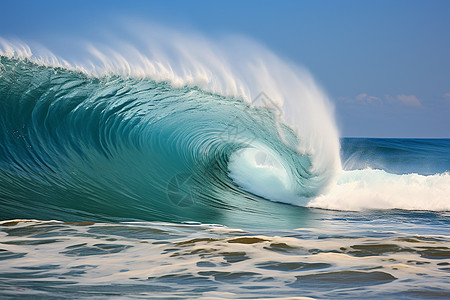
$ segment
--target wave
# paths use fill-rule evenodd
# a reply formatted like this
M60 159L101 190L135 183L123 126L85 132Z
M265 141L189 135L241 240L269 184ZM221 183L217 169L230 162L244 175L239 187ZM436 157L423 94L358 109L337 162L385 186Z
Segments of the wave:
M341 140L341 154L344 170L353 170L376 169L385 170L386 172L398 175L416 173L422 175L431 175L443 173L450 171L450 139L386 139L378 138L374 139L362 138L345 138Z
M450 211L450 173L447 172L430 175L421 175L416 173L406 174L394 174L378 169L370 169L359 170L343 171L337 183L328 193L317 197L307 205L313 207L340 210L344 210L357 211L371 209L394 209L415 210L446 211Z
M341 166L340 146L337 129L334 123L332 106L325 95L307 72L280 59L259 45L241 38L230 38L215 42L192 34L182 34L159 28L143 36L136 33L139 46L119 40L96 45L88 44L84 61L69 61L22 43L0 40L0 122L4 130L0 136L0 218L54 219L71 221L100 220L196 221L229 225L264 224L270 219L271 226L299 225L299 219L308 219L307 210L277 203L341 210L386 209L450 210L448 200L450 181L448 173L402 174L403 165L397 170L379 170L380 164L371 166L377 161L391 166L392 161L383 159L392 155L376 156L386 147L379 143L375 148L355 143L344 155L344 172ZM411 148L401 143L388 151L402 155Z
M325 194L317 197L308 204L309 206L329 209L348 210L356 211L371 209L389 209L450 211L450 139L359 139L343 139L341 150L344 170L339 177L337 184Z
M327 99L304 71L295 70L264 49L249 43L246 49L253 52L235 62L212 44L203 45L178 37L176 44L166 44L167 53L175 53L176 62L153 49L145 56L134 49L118 54L90 47L93 57L99 59L95 64L78 64L36 55L29 46L2 41L3 48L0 58L0 121L4 129L0 139L0 217L71 220L88 219L135 219L173 221L191 220L227 224L251 219L260 222L269 216L284 219L287 208L277 208L265 199L304 206L314 196L319 194L333 182L340 166L339 143Z

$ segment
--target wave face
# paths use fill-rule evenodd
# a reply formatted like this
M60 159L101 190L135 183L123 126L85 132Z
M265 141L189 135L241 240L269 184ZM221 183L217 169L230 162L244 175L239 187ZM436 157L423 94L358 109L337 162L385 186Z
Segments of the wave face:
M315 167L312 153L297 150L307 145L292 128L282 123L276 106L252 106L241 98L221 95L205 91L197 87L175 87L169 82L158 82L148 78L136 78L118 75L94 76L66 68L37 64L29 59L1 56L0 65L0 120L2 128L0 142L0 218L22 218L70 220L93 219L111 220L132 219L167 221L197 221L223 224L256 222L260 223L269 216L284 222L290 208L266 200L305 205L310 198L320 193L330 183L330 174Z

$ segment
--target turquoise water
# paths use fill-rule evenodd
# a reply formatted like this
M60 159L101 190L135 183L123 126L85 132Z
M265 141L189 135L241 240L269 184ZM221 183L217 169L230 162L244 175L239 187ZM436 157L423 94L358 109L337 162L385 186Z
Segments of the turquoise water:
M346 298L381 297L404 298L450 298L450 139L340 139L342 168L337 168L334 159L325 159L321 147L312 148L303 134L282 120L283 111L263 93L257 96L265 105L256 106L238 97L225 96L187 85L176 87L169 82L118 75L96 76L68 68L39 64L28 59L0 56L0 123L3 128L0 140L0 298L105 298L118 297L163 299L172 298L265 298L301 296L316 298Z
M328 179L322 174L310 174L311 163L308 155L296 155L295 148L299 142L291 129L276 122L273 110L267 109L251 109L244 101L204 92L196 88L173 88L167 83L157 83L151 80L124 79L118 76L97 78L64 69L39 66L28 61L2 58L3 71L0 86L3 104L0 110L3 134L0 138L0 195L3 200L0 204L0 219L10 217L43 219L104 221L136 220L181 222L192 220L209 223L233 224L260 223L270 215L278 227L297 226L294 220L285 219L289 209L256 196L237 186L229 176L228 163L232 155L244 149L259 149L253 145L262 144L281 157L291 180L295 182L296 194L299 198L316 194ZM177 201L187 193L196 200L191 205L174 205L171 200ZM178 177L186 177L182 184L168 185ZM279 129L283 132L285 141L281 141Z

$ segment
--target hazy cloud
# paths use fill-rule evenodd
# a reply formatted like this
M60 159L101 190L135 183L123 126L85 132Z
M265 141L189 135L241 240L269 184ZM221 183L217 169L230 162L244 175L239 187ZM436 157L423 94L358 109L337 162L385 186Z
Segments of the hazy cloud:
M371 104L382 104L383 100L381 98L373 96L371 96L365 93L362 93L354 97L338 97L338 100L341 101L349 103Z
M405 105L417 107L421 107L422 105L421 101L414 95L406 95L404 94L395 96L389 95L385 95L382 97L371 96L365 93L361 93L354 97L338 97L337 99L340 101L350 103L366 104L375 105L392 104L399 103ZM450 102L450 93L444 94L444 99L448 99Z
M443 95L443 97L444 101L449 102L450 102L450 92Z
M397 98L391 95L387 95L389 94L385 95L384 94L384 99L389 103L394 103L398 101Z
M354 98L360 102L362 102L372 104L378 103L378 104L382 103L382 99L378 97L372 96L370 96L364 93L358 95Z
M403 104L419 107L423 106L422 105L419 99L414 95L406 95L402 94L404 95L398 95L397 98L400 102L405 103Z

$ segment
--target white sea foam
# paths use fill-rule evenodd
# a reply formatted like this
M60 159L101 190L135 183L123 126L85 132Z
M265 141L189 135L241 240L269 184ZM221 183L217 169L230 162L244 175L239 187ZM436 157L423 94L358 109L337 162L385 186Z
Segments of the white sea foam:
M230 176L236 183L248 191L271 200L281 202L299 205L303 205L307 203L296 195L296 187L288 167L283 165L283 161L276 153L265 147L260 146L253 148L245 148L236 152L231 156L229 164Z
M340 177L337 184L327 193L320 196L309 202L308 206L321 208L341 210L352 210L356 211L366 209L395 209L418 210L428 210L445 211L450 210L450 174L446 173L430 175L408 174L401 175L391 174L381 170L366 169L362 170L344 171Z

